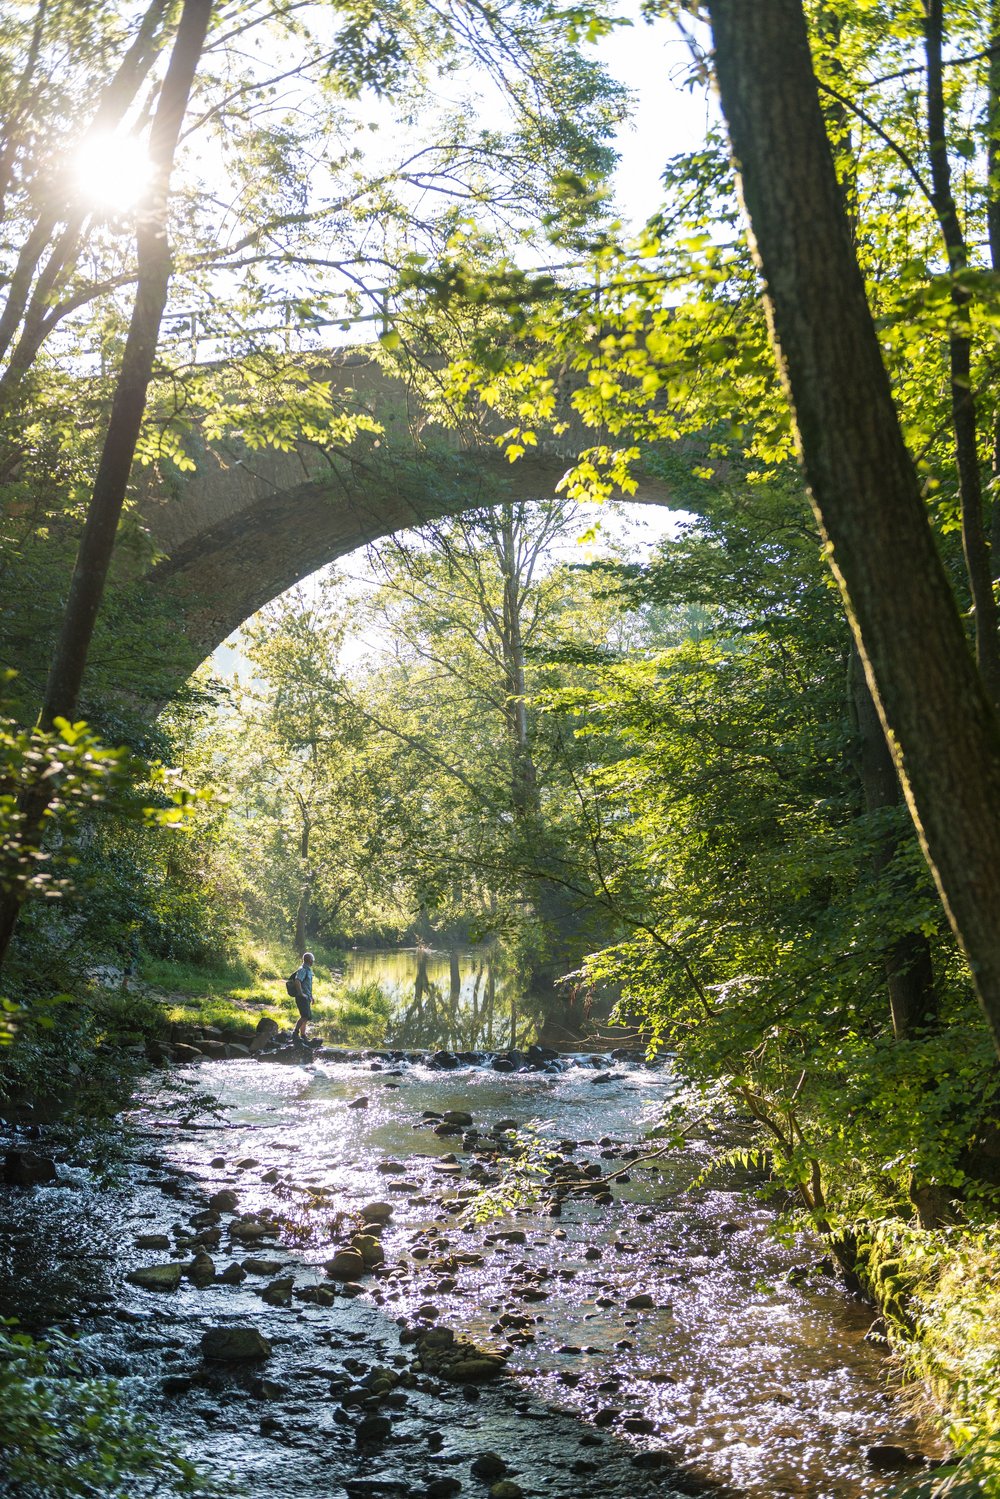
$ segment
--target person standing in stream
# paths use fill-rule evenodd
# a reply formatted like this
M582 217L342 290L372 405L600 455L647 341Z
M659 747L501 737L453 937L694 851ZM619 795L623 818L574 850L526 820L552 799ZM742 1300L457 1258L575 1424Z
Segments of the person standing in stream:
M302 964L293 976L296 1003L299 1016L292 1033L293 1039L307 1044L307 1026L312 1018L313 974L314 954L307 950L302 956Z

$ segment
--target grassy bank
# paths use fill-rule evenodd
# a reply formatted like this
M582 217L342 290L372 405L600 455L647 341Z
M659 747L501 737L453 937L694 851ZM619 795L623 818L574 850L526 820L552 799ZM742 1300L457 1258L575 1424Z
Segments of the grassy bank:
M262 947L253 947L223 958L210 966L150 958L141 963L140 981L158 1000L167 1024L210 1025L221 1030L244 1030L266 1016L289 1028L297 1018L296 1004L284 987L295 956ZM336 950L315 947L313 1029L331 1041L361 1044L378 1042L385 1038L391 1011L386 996L376 983L347 984L343 977L344 954Z

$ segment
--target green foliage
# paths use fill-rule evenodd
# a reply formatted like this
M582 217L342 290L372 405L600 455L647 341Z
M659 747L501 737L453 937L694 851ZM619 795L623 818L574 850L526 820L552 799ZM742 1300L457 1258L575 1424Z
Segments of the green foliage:
M13 1103L36 1102L57 1106L65 1117L81 1126L112 1118L128 1100L136 1077L145 1068L145 1043L161 1031L164 1016L156 1002L140 994L104 990L81 982L72 993L53 993L45 988L28 1002L22 1002L10 1013L6 1047L0 1051L0 1100Z
M220 1489L203 1479L194 1465L163 1440L154 1421L128 1411L123 1393L116 1382L86 1374L83 1355L73 1340L55 1332L39 1342L9 1326L0 1329L0 1457L6 1480L21 1499L84 1499L99 1493L107 1499L141 1499L145 1496L221 1493Z
M385 1043L392 1015L391 1001L376 981L370 981L362 984L344 985L336 988L331 1006L324 1004L316 1015L317 1020L333 1039L354 1042Z

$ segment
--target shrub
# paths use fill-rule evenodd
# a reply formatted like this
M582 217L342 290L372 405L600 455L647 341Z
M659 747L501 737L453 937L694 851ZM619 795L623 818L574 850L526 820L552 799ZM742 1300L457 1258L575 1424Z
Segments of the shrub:
M9 1327L0 1328L0 1466L5 1474L0 1491L24 1499L59 1499L100 1494L103 1499L139 1499L143 1496L205 1494L214 1491L199 1471L172 1446L161 1441L151 1419L126 1411L119 1386L113 1381L84 1374L80 1354L73 1341L57 1333L40 1342Z

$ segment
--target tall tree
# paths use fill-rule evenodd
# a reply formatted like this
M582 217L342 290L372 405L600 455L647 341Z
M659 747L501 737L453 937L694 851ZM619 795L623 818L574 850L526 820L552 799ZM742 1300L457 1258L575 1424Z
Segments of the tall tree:
M136 232L138 275L133 311L105 437L41 712L41 728L52 728L57 718L73 721L94 627L102 599L143 418L169 285L171 266L168 221L170 179L179 135L211 16L212 0L184 0L174 45L153 118L149 140L150 184ZM35 840L50 803L46 786L37 786L26 796L22 809L22 838ZM7 953L23 898L23 887L15 886L0 903L0 965Z
M992 702L969 653L957 609L934 544L913 463L905 444L848 228L818 98L805 21L799 0L761 0L750 9L734 0L710 0L716 76L765 295L771 333L794 415L796 437L811 497L910 809L952 926L969 962L973 983L1000 1055L1000 729Z

